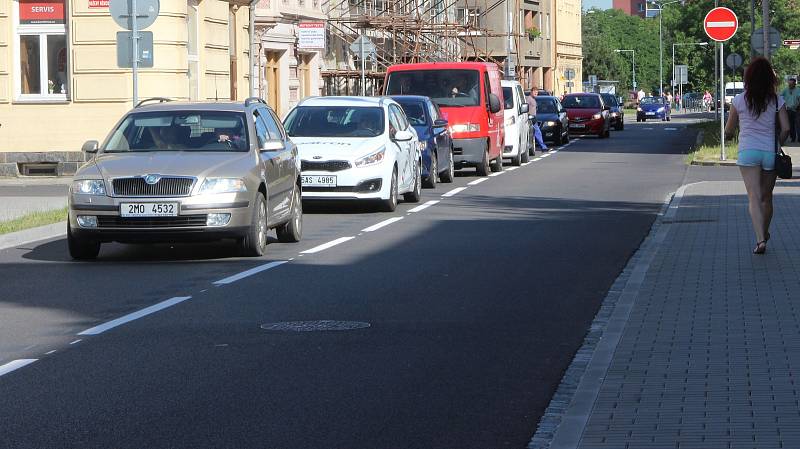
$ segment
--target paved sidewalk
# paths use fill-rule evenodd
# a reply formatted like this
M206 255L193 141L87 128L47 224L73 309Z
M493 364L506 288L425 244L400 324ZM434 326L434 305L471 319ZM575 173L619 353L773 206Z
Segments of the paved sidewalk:
M687 448L800 448L800 250L800 181L779 181L775 199L776 212L766 256L751 255L755 242L747 212L747 203L742 182L705 182L687 186L677 209L673 208L655 225L654 230L610 294L613 308L599 314L586 345L596 347L579 352L573 364L585 371L575 389L565 379L529 447L600 449ZM604 327L601 339L593 335L596 326Z

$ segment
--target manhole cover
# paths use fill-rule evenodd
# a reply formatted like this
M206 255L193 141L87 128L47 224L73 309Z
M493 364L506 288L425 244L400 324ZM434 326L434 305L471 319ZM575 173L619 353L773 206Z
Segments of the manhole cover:
M342 331L369 328L370 324L365 322L353 321L318 320L316 321L296 321L261 324L261 328L268 331L285 332L310 332L333 331Z

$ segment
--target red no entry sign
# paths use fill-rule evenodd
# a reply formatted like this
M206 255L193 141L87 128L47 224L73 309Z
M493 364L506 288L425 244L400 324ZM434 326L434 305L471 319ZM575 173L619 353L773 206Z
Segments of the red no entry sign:
M729 40L736 32L738 28L738 20L736 15L731 9L723 7L718 7L711 10L706 16L704 20L704 28L707 35L712 39L716 41L723 42Z

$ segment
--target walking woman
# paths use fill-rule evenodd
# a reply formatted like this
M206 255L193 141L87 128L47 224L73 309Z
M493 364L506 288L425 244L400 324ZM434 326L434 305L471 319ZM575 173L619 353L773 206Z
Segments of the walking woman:
M776 115L780 125L779 139L782 145L786 140L789 132L788 116L783 99L776 94L777 78L769 61L761 56L752 60L744 73L744 92L733 98L728 122L725 131L727 137L732 138L738 124L739 130L739 141L738 162L749 200L749 210L757 242L753 254L764 254L770 237L769 228L773 213L773 190L776 182L775 163Z

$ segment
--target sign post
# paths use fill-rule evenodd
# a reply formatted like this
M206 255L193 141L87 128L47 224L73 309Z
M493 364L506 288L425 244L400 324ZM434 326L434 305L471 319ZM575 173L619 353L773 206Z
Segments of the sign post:
M358 53L359 55L361 66L361 91L362 97L366 95L365 73L366 71L366 58L376 54L376 48L374 43L367 37L362 35L350 45L350 50L354 53Z
M140 32L153 24L159 14L160 6L159 0L109 0L109 11L114 21L120 26L131 31L130 35L132 51L131 63L133 83L133 104L134 108L138 102L138 70L140 61L139 40L141 39ZM118 53L124 50L118 45ZM152 59L152 52L149 52L150 59Z
M725 61L724 54L724 42L733 37L738 29L738 18L732 10L724 7L717 7L708 12L704 20L704 29L709 38L720 43L719 63L720 79L720 85L719 106L722 110L720 114L720 124L721 160L726 161L725 140L725 118L724 109L725 105L724 94L724 65Z

